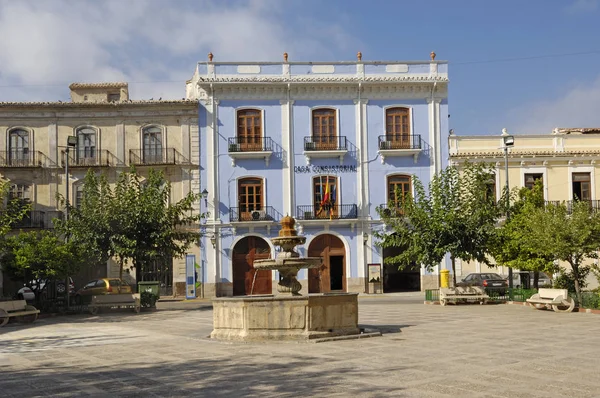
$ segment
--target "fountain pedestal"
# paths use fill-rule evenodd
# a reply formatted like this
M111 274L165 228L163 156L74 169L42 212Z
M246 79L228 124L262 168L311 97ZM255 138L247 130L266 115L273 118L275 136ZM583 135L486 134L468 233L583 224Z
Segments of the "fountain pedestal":
M213 299L214 329L210 338L238 341L288 340L305 340L342 335L359 334L357 293L349 294L341 294L312 294L304 296L250 296L219 298Z
M311 294L304 296L298 294L302 286L296 277L299 269L318 267L322 262L321 257L301 258L294 248L305 242L306 238L298 235L294 228L295 220L290 217L284 217L281 222L282 226L278 237L271 239L273 244L282 248L282 252L278 253L275 259L255 260L253 266L257 270L278 270L282 278L277 287L278 295L245 296L220 298L213 299L213 318L214 328L210 337L225 340L257 341L266 340L303 340L333 336L359 334L358 321L358 293Z

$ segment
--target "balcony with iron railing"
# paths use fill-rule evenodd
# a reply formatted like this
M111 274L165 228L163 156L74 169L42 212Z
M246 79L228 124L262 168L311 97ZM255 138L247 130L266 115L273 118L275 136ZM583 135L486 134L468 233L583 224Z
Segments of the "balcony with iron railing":
M118 159L117 157L107 150L99 150L87 148L88 149L76 149L69 152L69 167L104 167L117 166L122 163ZM65 165L66 153L62 150L62 164Z
M377 205L378 214L382 217L389 217L393 218L402 217L404 214L402 208L399 206L391 206L388 204L382 204L378 206Z
M155 148L150 149L131 149L129 152L129 163L132 165L144 166L149 165L182 165L189 164L189 160L186 158L174 148L165 148L161 149Z
M232 166L235 166L235 162L239 159L262 159L264 158L266 166L268 166L269 160L274 148L274 142L270 137L256 136L246 136L242 137L232 137L228 138L228 153L232 160Z
M422 150L422 141L420 135L396 134L387 134L378 136L378 153L380 154L382 163L384 162L386 157L395 156L413 156L416 164L418 157Z
M579 201L585 203L589 206L591 210L595 212L600 210L600 200L569 200L567 201L545 201L545 206L551 205L558 206L562 204L566 205L567 213L572 215L574 204Z
M40 229L45 228L46 222L46 216L44 211L37 211L33 210L35 211L30 211L26 212L22 219L15 222L11 224L11 229L41 228Z
M343 158L348 151L348 144L346 136L339 136L335 135L325 136L319 135L321 136L312 136L304 137L304 156L310 161L311 158L324 158L339 157L341 163L343 162Z
M242 206L240 207L231 207L229 210L229 214L230 222L234 223L237 222L277 222L279 219L279 213L271 206Z
M356 204L344 204L342 205L305 205L297 206L296 218L299 220L335 220L358 219L358 208Z
M0 151L0 167L17 168L47 167L49 164L47 156L40 151L18 150L11 150L9 151Z

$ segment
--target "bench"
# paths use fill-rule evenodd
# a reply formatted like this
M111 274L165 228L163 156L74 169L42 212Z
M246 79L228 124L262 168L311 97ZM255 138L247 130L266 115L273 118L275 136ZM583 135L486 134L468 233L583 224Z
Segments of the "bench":
M10 317L18 317L18 320L21 321L30 323L34 322L37 318L40 311L33 306L27 304L26 300L14 300L12 301L6 301L0 302L0 327L4 326L8 322Z
M540 288L539 291L530 298L525 301L537 309L552 309L556 312L572 312L575 306L575 301L568 296L568 289L562 289Z
M133 308L136 313L140 313L140 299L133 294L109 294L105 295L100 295L92 296L91 302L88 306L90 313L94 315L97 314L100 308Z
M464 287L444 288L440 288L440 302L443 307L448 303L454 302L456 304L459 300L472 301L477 301L482 305L486 303L489 297L481 287L477 286L468 286Z

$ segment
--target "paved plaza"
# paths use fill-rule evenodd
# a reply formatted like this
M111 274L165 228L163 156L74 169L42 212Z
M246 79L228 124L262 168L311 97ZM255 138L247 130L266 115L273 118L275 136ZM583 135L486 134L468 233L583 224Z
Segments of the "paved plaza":
M0 397L72 396L151 397L402 397L600 397L600 316L592 314L559 314L513 305L469 305L441 307L419 303L420 298L386 296L360 298L360 325L379 328L383 337L319 343L226 343L208 339L212 323L212 311L208 303L187 302L170 305L159 303L163 309L138 315L122 312L92 316L82 315L41 319L32 325L10 324L0 330Z

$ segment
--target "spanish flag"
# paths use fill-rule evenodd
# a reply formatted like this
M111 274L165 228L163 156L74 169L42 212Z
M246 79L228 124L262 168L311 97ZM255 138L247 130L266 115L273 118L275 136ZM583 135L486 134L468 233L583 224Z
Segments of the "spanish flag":
M326 205L329 204L330 198L330 193L329 178L326 178L326 183L325 192L322 198L321 204L321 208L322 207Z

